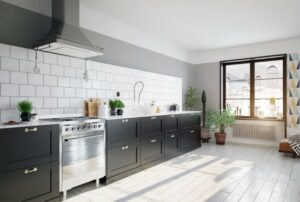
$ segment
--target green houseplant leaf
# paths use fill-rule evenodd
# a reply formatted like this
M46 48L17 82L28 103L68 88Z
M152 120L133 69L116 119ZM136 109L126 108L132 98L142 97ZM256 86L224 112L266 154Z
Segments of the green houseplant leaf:
M30 113L32 111L33 107L33 105L31 101L24 100L20 102L18 102L17 106L18 110L22 113Z
M121 109L123 109L125 106L125 104L123 103L124 102L118 99L117 99L113 102L115 102L115 107Z
M199 104L199 97L198 92L194 88L190 86L187 91L185 97L185 107L188 109L192 109L198 106Z
M235 121L235 116L231 109L232 108L228 108L218 111L209 111L208 114L208 121L210 125L214 126L215 129L219 129L221 133L225 133L225 129L228 127L233 125Z

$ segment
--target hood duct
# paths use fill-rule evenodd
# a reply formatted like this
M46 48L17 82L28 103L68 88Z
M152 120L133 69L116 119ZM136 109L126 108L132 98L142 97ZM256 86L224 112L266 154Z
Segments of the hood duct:
M79 26L79 17L80 13L79 8L79 0L52 0L52 25L50 30L44 38L35 42L33 48L41 51L79 58L86 59L102 55L103 48L98 47L93 45L87 38L84 34L82 30Z

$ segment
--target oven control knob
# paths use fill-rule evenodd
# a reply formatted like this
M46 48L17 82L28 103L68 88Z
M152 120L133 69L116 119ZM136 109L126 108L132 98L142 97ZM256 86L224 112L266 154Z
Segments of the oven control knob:
M98 125L98 128L102 127L100 126L102 125Z
M70 129L73 131L76 129L74 128Z
M80 130L82 128L78 127L77 130Z
M68 132L69 130L69 128L66 128L65 131Z
M94 125L93 128L96 128L98 126Z

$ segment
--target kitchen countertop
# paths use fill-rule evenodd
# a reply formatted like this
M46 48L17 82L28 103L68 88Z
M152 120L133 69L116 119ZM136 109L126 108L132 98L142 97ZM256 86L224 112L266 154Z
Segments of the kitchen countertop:
M53 125L58 124L58 123L46 121L40 121L36 122L21 122L17 124L8 125L4 124L0 124L0 129L16 128L19 127L29 127L38 126L49 125Z
M113 116L103 117L100 119L109 120L123 119L130 118L134 118L145 117L158 116L175 115L185 114L194 113L201 113L201 111L181 111L179 112L168 112L156 114L125 114L121 116Z

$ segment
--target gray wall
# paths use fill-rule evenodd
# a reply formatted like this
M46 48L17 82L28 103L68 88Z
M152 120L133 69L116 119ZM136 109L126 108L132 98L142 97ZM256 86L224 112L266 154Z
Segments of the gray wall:
M195 70L193 65L181 61L143 48L131 44L88 30L84 30L84 34L96 45L104 48L104 55L96 59L96 60L101 62L133 68L152 72L181 77L183 82L183 96L186 90L189 85L195 85ZM45 15L40 14L29 10L30 4L27 4L25 10L23 4L19 4L20 7L0 1L0 24L1 28L0 37L0 43L2 43L29 48L31 48L34 41L45 36L51 25L51 18ZM50 0L42 0L47 2ZM14 1L15 5L18 1Z
M220 108L220 63L218 62L213 62L215 63L210 63L194 65L196 78L195 85L196 83L196 87L201 93L203 89L204 90L206 91L207 101L207 109L211 109L216 110Z

